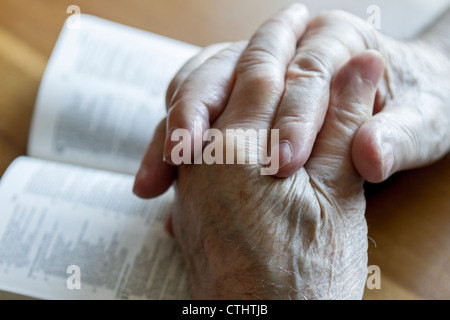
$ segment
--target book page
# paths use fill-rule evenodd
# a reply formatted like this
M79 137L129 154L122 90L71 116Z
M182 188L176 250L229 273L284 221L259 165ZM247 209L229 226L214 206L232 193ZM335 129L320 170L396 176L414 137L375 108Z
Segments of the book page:
M131 174L136 172L156 126L165 115L165 92L172 78L182 65L200 49L198 47L141 30L136 29L92 16L82 14L77 25L68 20L64 26L45 71L38 94L29 139L28 152L29 156Z
M189 299L187 277L184 267L184 263L175 241L164 230L165 218L173 197L172 191L154 200L145 201L134 196L131 191L133 180L132 176L25 157L15 160L2 178L0 186L0 202L2 206L0 214L0 290L43 299Z

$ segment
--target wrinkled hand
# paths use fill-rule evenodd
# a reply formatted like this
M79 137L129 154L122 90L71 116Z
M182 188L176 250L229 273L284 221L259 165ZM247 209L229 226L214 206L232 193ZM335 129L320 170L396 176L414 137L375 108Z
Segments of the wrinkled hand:
M360 126L371 116L378 79L382 77L384 66L382 57L371 51L356 56L337 73L331 87L329 110L322 129L316 140L311 156L303 168L289 178L283 179L260 175L259 166L251 165L180 165L177 180L177 201L172 217L173 232L181 248L188 267L193 298L208 299L360 299L363 294L367 271L367 232L363 180L354 169L351 158L351 147L353 136ZM249 129L271 128L271 118L261 119L256 112L247 118ZM235 117L231 114L221 116L214 126L223 132L232 126ZM241 97L232 95L235 97L226 108L238 108Z
M281 179L260 175L261 165L220 165L180 165L177 172L176 201L171 222L174 234L186 260L191 282L192 298L228 298L232 299L251 298L309 299L328 298L362 298L367 272L367 232L363 180L354 169L351 157L352 140L359 127L371 116L378 84L385 67L381 56L373 51L365 51L349 60L333 78L330 91L327 116L306 164L288 179ZM199 72L213 71L223 64L240 62L235 75L231 75L235 84L225 81L230 96L224 104L221 90L215 91L218 114L213 126L225 133L227 129L271 129L279 101L274 85L283 86L287 71L279 66L288 64L295 52L295 39L302 35L306 25L305 7L296 6L281 12L261 27L246 47L236 43L221 51L221 59L210 59L207 65L212 65L211 69L202 68ZM162 152L165 144L160 141L165 133L165 122L161 122L147 155ZM190 94L199 92L198 82L185 83L183 95L189 101ZM230 79L230 74L216 74L212 81ZM291 51L279 50L291 42ZM202 89L211 94L206 82ZM217 70L229 71L228 67Z
M252 96L265 96L267 104L279 103L272 127L280 130L280 141L288 141L280 149L280 169L277 174L278 178L290 176L305 164L313 147L316 137L322 126L328 106L331 79L339 68L353 56L368 49L379 51L386 62L386 73L378 87L374 114L357 132L352 150L355 167L364 178L371 182L382 182L395 172L428 164L448 153L450 145L450 58L426 41L402 42L383 36L361 19L342 11L327 11L307 22L305 13L301 19L303 24L308 23L307 30L303 35L306 25L294 31L282 27L287 21L275 17L258 31L255 37L261 39L252 54L241 55L247 43L219 44L208 47L190 61L174 79L167 93L167 105L169 112L166 125L162 125L152 141L151 149L144 158L135 192L144 197L152 197L164 192L174 180L175 169L161 159L165 154L170 164L170 152L173 146L170 136L171 128L185 128L193 132L193 122L198 120L203 122L204 131L224 112L232 90L248 90L249 100L245 107L249 115L253 114ZM254 73L254 61L265 64L267 68L258 68L258 74ZM279 53L276 57L271 56L266 47ZM275 37L283 39L276 44L268 42ZM289 9L293 11L301 6L295 5Z

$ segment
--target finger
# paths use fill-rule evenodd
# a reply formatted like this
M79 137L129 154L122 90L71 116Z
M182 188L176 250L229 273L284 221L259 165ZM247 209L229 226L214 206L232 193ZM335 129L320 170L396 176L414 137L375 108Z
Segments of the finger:
M138 196L142 198L150 198L155 197L165 192L171 185L175 177L175 167L174 167L163 161L162 155L163 151L166 119L163 119L156 128L153 138L147 149L142 161L140 168L136 174L133 192Z
M333 13L320 16L312 21L307 32L300 42L294 58L287 71L286 78L286 88L272 128L279 130L280 141L286 141L285 146L290 148L280 149L279 159L280 163L280 168L276 176L281 177L287 177L294 173L303 166L309 157L317 135L320 130L324 120L328 106L331 79L337 70L354 55L365 50L370 40L361 35L372 35L370 29L358 19L348 14L332 12Z
M354 135L358 129L372 114L378 83L384 72L385 65L379 53L372 51L367 51L354 57L338 71L331 84L330 103L325 121L315 143L311 156L306 165L308 170L310 170L327 182L341 190L352 183L354 177L358 176L353 168L351 153L351 146Z
M298 4L294 4L276 14L259 28L251 39L246 49L243 53L236 67L236 81L227 107L219 121L218 126L227 127L231 126L243 128L248 127L266 127L271 124L274 115L284 89L286 69L295 52L297 42L304 32L308 21L308 13L305 6Z
M167 89L166 94L166 106L168 110L171 105L171 101L174 96L176 91L192 71L199 67L201 65L208 59L229 45L231 43L216 43L208 46L204 48L196 55L187 61L183 67L179 70L171 81Z
M171 101L170 107L167 118L167 126L164 153L166 161L172 164L171 157L172 149L179 141L172 141L171 133L176 129L187 129L193 138L192 145L194 141L203 141L203 134L209 128L211 123L221 114L227 103L233 83L235 67L240 55L246 46L246 42L237 42L226 47L208 59L196 69L190 73L179 87ZM202 149L200 145L199 148L192 147L192 157L195 158Z
M352 149L355 168L367 181L374 183L382 182L396 172L426 165L437 160L445 155L450 149L450 110L443 107L441 103L431 101L421 103L427 109L417 110L413 109L407 104L403 106L386 106L384 110L367 121L356 133Z

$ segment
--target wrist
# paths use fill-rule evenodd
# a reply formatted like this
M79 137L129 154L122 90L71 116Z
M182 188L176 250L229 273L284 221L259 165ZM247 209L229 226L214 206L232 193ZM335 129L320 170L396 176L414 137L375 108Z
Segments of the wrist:
M435 40L430 38L404 42L386 38L384 48L381 52L387 61L385 76L389 94L388 100L393 99L395 100L400 98L404 100L416 96L417 93L425 93L445 102L448 98L450 75L450 59L442 47L437 47Z
M209 231L202 233L202 242L196 256L188 261L191 279L191 291L194 299L230 299L234 300L251 299L274 299L272 284L277 283L285 283L285 279L275 278L271 269L271 261L276 254L270 247L249 243L250 239L243 239L243 235L248 233L236 231L235 235L221 236L221 232L212 228Z
M194 299L230 299L234 300L253 299L358 299L362 297L367 271L367 250L365 241L347 242L352 239L365 239L367 233L363 205L350 208L355 214L361 216L361 221L350 227L351 233L344 237L338 237L330 230L321 235L315 241L313 235L295 237L288 241L283 237L267 237L269 233L257 241L251 241L252 237L249 233L237 230L235 237L229 237L228 240L218 237L219 231L206 232L202 234L202 249L197 256L190 259L191 291ZM340 260L335 263L329 263L334 249L325 244L325 248L315 248L314 241L321 243L327 239L336 244L351 263L344 263ZM330 212L325 215L336 216L337 212ZM328 276L332 274L337 275L335 279ZM283 227L278 223L279 228Z

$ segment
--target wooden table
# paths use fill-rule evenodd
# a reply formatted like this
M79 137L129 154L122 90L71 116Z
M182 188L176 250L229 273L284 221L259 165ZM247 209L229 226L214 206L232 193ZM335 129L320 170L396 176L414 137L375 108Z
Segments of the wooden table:
M25 154L31 116L39 82L62 25L67 16L66 10L69 5L77 4L83 13L88 13L202 46L215 42L248 39L257 26L273 12L291 1L229 0L169 0L141 0L125 1L111 0L79 1L53 0L1 0L0 8L0 175L15 157ZM381 273L381 289L366 290L364 299L450 299L450 155L439 162L429 167L398 174L383 184L367 186L368 204L367 216L369 229L369 265L379 265ZM18 297L2 293L0 297Z

